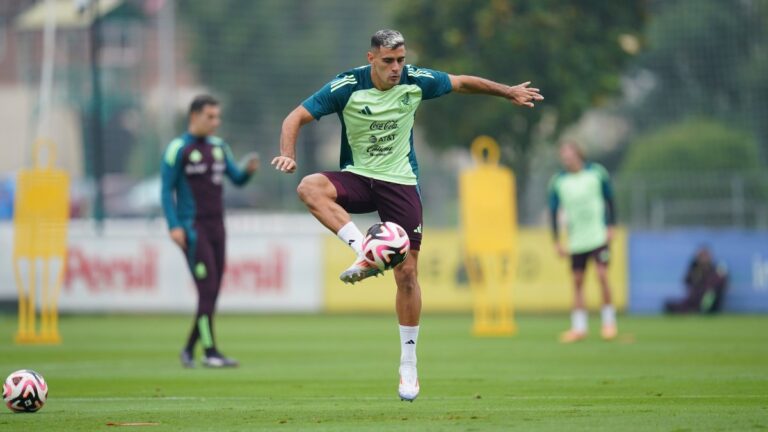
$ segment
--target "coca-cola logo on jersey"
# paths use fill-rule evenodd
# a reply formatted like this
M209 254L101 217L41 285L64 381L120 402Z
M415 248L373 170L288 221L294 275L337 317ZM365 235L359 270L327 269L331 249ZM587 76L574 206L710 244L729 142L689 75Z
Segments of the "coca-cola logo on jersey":
M373 121L370 125L370 130L379 130L377 131L393 130L398 128L398 122L395 120L391 120L387 121Z

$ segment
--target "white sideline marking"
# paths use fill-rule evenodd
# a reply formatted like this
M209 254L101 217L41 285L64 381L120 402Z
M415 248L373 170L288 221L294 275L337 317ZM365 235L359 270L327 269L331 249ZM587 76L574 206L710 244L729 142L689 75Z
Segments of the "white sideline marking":
M394 398L388 396L376 397L357 397L323 396L319 395L312 397L287 397L283 398L269 397L187 397L183 396L155 397L55 397L56 401L88 402L95 401L109 402L132 401L192 401L225 400L241 401L256 400L275 400L279 399L292 400L304 400L313 401L320 397L326 400L390 400ZM523 400L572 400L582 402L592 400L607 400L670 399L768 399L768 395L665 395L659 396L652 395L626 396L589 395L573 396L490 396L488 399ZM430 397L429 400L459 400L474 399L470 394L466 396L454 396Z

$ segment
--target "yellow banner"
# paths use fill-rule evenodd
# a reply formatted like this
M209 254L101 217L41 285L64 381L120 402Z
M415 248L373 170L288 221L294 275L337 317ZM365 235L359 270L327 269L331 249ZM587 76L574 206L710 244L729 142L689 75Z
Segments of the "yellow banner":
M523 312L556 311L567 311L571 309L572 297L572 285L569 259L561 259L555 251L549 230L542 228L521 228L518 233L519 256L516 282L513 288L513 302L515 310ZM426 230L419 258L419 280L421 285L424 312L472 311L472 298L462 260L460 236L457 230ZM339 274L350 265L354 257L353 251L334 236L327 236L324 247L325 309L330 312L394 312L396 286L390 270L382 277L369 279L354 285L344 285L338 278ZM626 230L617 227L611 247L610 279L616 308L621 310L625 309L627 297L627 253ZM595 310L601 305L599 284L591 261L586 276L585 292L589 308Z

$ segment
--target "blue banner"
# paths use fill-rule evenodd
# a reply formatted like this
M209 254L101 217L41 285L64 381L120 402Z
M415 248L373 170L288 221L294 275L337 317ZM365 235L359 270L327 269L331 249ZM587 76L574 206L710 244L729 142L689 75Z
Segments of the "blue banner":
M690 263L698 248L704 245L711 251L715 262L724 264L728 271L728 285L723 308L723 312L758 313L768 313L768 231L692 229L669 231L631 231L629 241L629 311L633 313L657 314L663 311L665 301L685 297L684 277Z

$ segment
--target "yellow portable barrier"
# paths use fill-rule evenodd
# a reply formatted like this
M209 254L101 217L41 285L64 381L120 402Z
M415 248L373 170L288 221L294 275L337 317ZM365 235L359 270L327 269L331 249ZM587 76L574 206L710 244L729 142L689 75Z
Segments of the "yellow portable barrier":
M465 264L473 296L474 323L473 334L481 336L498 336L513 335L516 331L512 301L512 287L517 271L517 243L516 191L513 173L507 168L499 166L500 152L498 144L491 137L481 136L472 141L471 152L477 166L460 174L459 185Z
M66 259L67 232L69 217L69 178L66 172L54 168L55 156L55 144L49 140L38 140L33 147L33 168L20 171L18 178L14 210L14 247L13 264L19 299L18 331L15 338L16 344L55 344L61 342L58 326L58 312L57 301L64 274ZM47 149L47 165L43 166L40 159L43 148ZM54 281L50 279L52 265L57 264ZM37 318L38 304L40 316L39 327ZM39 302L37 296L39 288Z

